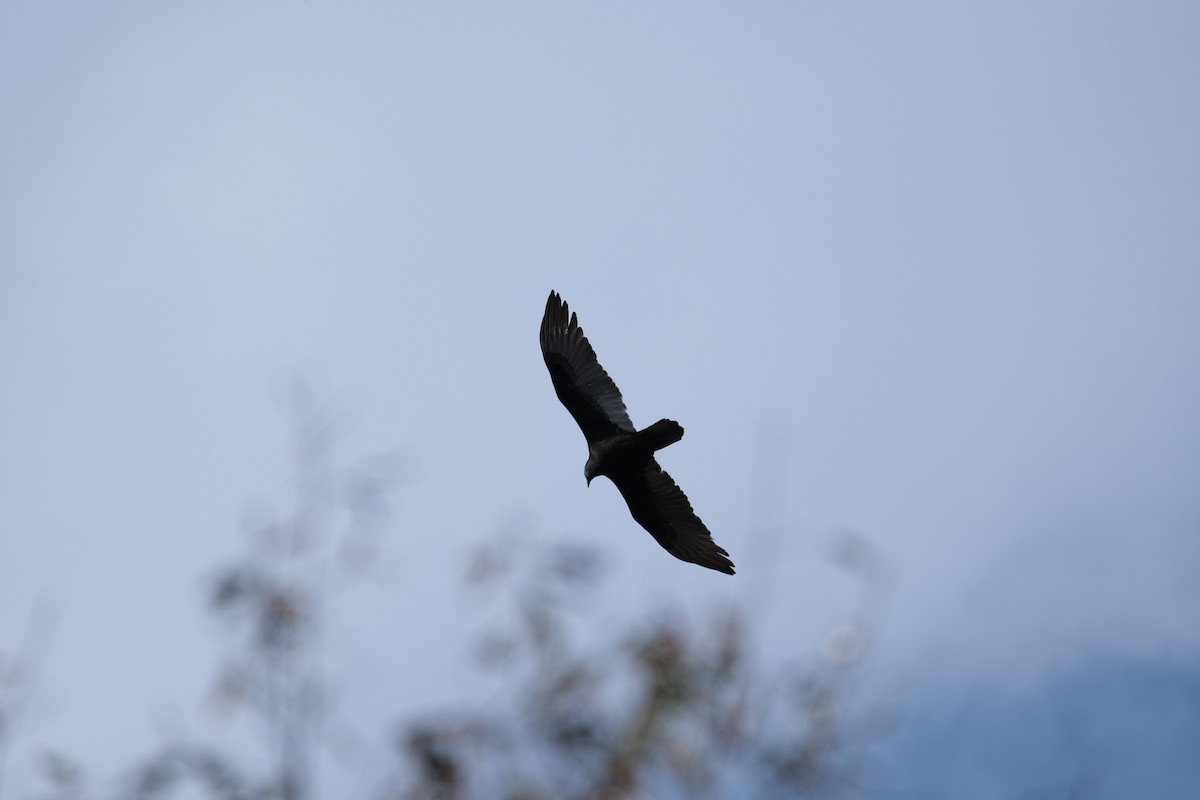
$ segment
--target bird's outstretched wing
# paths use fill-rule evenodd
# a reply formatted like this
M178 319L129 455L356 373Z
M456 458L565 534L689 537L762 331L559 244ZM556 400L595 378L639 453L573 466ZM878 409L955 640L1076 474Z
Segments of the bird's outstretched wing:
M734 574L734 566L725 550L715 543L705 525L695 514L687 498L670 476L651 457L642 472L624 472L609 476L624 498L634 519L652 535L662 547L677 558L728 574Z
M569 312L568 306L556 292L550 292L540 330L540 344L557 396L577 422L589 443L622 433L632 433L636 430L629 417L619 389L598 362L595 353L579 325L575 314Z

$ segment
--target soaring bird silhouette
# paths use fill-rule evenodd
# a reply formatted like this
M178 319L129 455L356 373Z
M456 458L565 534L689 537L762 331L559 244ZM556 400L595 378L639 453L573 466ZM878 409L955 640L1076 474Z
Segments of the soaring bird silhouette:
M682 439L685 430L674 420L662 419L639 432L632 424L619 389L599 363L575 316L556 292L550 292L540 330L541 349L557 395L582 430L590 452L584 470L588 484L599 474L608 477L622 494L634 519L676 558L728 574L735 574L727 552L715 543L703 522L696 516L686 496L653 457L655 452Z

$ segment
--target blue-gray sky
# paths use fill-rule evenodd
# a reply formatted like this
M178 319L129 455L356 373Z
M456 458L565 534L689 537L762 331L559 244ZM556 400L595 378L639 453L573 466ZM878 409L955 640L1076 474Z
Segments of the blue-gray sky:
M761 632L772 654L810 650L849 612L852 594L821 553L827 533L847 527L884 550L897 579L871 669L878 693L900 703L910 724L895 751L887 785L939 796L1005 797L1104 765L1100 796L1119 796L1153 778L1156 797L1180 797L1197 779L1200 637L1200 146L1200 9L1193 3L1052 3L468 4L344 3L0 4L0 492L0 649L12 650L40 597L61 609L52 648L7 779L14 793L30 786L29 755L51 745L78 754L101 776L177 724L205 726L196 706L212 664L212 639L197 610L204 574L240 546L238 520L247 499L276 498L288 467L288 435L271 395L295 372L311 376L355 418L348 451L411 445L422 467L395 515L385 581L355 598L343 621L347 659L368 666L349 702L365 708L419 685L421 698L463 698L463 626L438 626L420 660L398 644L439 608L458 621L457 580L470 546L504 524L604 543L616 565L621 604L668 603L696 617L771 577L775 589ZM548 290L565 294L640 425L671 415L688 433L661 458L740 568L733 580L673 561L633 524L610 485L583 486L584 442L551 391L534 335ZM764 437L786 455L780 552L768 553L748 536ZM1045 767L986 754L1046 720L1064 722Z

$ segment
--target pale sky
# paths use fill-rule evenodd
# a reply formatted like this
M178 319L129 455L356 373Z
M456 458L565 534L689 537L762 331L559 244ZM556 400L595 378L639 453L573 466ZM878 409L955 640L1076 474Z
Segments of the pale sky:
M613 563L613 616L670 605L700 624L722 602L756 603L753 586L774 585L759 628L763 652L776 659L811 653L852 610L853 592L825 555L837 531L855 530L885 553L895 581L871 664L871 692L904 711L900 731L884 744L879 796L1004 798L1087 774L1095 797L1184 798L1200 777L1200 251L1200 7L1193 3L476 3L5 3L0 8L0 434L0 652L12 653L39 602L59 611L39 689L8 762L6 798L31 794L35 754L52 747L77 755L102 780L177 726L212 732L200 704L216 641L201 612L205 576L239 551L243 510L284 497L290 439L276 399L292 375L303 374L354 423L342 444L349 454L410 447L418 479L398 495L382 578L349 599L333 634L363 715L472 701L464 654L478 609L462 599L458 580L470 549L502 527L601 543ZM669 415L688 433L660 457L739 568L733 579L673 560L636 525L607 481L584 487L585 442L555 397L537 348L537 324L551 288L571 304L639 426ZM781 454L781 507L758 508L763 449ZM781 525L777 551L747 533L751 524ZM421 658L403 644L421 631Z

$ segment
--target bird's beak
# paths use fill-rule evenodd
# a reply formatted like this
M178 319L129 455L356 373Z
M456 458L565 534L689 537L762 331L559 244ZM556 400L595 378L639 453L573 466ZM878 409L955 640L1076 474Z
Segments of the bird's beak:
M590 487L590 485L592 478L588 477L587 480L587 486Z

